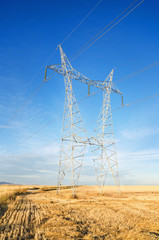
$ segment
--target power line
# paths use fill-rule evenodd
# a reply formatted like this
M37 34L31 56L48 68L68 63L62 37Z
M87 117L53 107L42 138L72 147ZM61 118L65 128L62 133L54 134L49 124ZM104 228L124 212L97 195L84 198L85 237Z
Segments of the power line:
M18 108L14 114L11 117L8 121L6 125L8 125L8 123L16 117L18 113L22 111L24 108L32 99L46 83L46 82L51 79L47 77L47 81L45 81L44 80L41 82L39 87L35 89L33 93L27 98L20 108ZM123 17L112 26L100 36L96 39L90 44L82 51L77 55L76 56L73 60L78 56L84 52L88 48L104 35L107 32L111 29L116 25L129 14L143 2L145 0L143 0ZM95 6L85 17L70 34L69 33L65 39L64 39L62 43L63 43L67 40L66 39L70 37L71 35L82 23L91 13L102 1L103 0L100 0ZM137 0L134 2L125 10L116 18L101 31L93 38L86 44L83 46L85 46L95 38L109 26L117 19L126 11L133 5L139 0ZM53 53L48 59L47 61L54 55L57 49L53 52ZM54 76L56 74L55 72ZM22 142L24 142L23 140Z
M14 119L20 111L21 112L24 108L32 99L46 83L46 81L42 81L40 84L40 86L33 91L33 92L24 102L15 112L10 118L4 126L8 125L8 123ZM82 51L78 54L76 53L80 51L78 51L72 56L75 56L73 60L83 53L87 49L99 39L107 32L111 29L117 24L131 12L143 2L144 0L141 1L141 2L130 11L116 23L112 26L98 38L96 39ZM77 28L74 28L72 32L66 36L66 37L62 42L63 44L65 40L71 36L71 35L84 21L95 9L103 0L100 0L91 10L82 20L76 27ZM116 18L94 37L86 44L79 50L83 49L89 42L90 42L95 38L109 26L117 19L126 11L139 0L135 0L135 2L134 2ZM56 50L50 56L47 60L46 62L56 53L57 49L56 47ZM48 80L50 80L49 78Z
M75 53L71 58L72 59L73 58L84 48L91 42L99 35L107 28L121 16L132 6L139 0L135 0L133 3L120 14L113 20L100 31L92 38L85 44L77 51Z
M64 38L60 45L62 45L72 34L76 29L77 31L77 29L85 20L97 7L103 0L102 0L98 1L98 2L89 12L82 20L68 35ZM58 48L58 46L48 58L45 62L41 67L39 70L39 72L35 75L37 76L40 71L47 63L55 54ZM35 80L35 77L34 78Z
M131 74L127 75L127 76L116 81L116 83L119 83L129 79L141 73L150 69L159 65L159 60L147 66L136 71Z
M120 22L126 17L133 11L143 2L145 1L143 0L138 4L126 14L114 24L107 30L96 39L92 42L93 39L97 37L100 33L101 32L110 25L111 25L111 23L115 21L115 19L97 34L96 36L92 38L89 42L84 45L81 49L83 49L82 51L78 50L72 57L74 59L70 60L72 61L74 60L84 52L92 45L98 40L102 37L108 32L115 26ZM134 5L136 1L128 7L129 9L130 7L130 6ZM120 14L116 19L120 17L119 16L121 16L121 14ZM90 42L91 42L88 46L86 45ZM124 13L126 11L125 9ZM76 53L79 52L78 54Z
M99 0L98 2L89 12L82 20L71 32L67 35L61 43L60 45L62 45L72 34L84 21L97 7L103 0Z
M14 113L9 119L5 125L4 124L4 128L9 123L16 117L18 113L22 111L24 108L32 99L46 83L47 82L43 80L40 84L40 86L34 90L31 94L24 102ZM61 44L63 44L72 34L84 21L97 7L103 0L100 0L89 12L75 28L68 34L62 42ZM57 47L53 52L48 58L43 65L42 65L37 73L32 80L38 75L41 70L47 63L55 54L57 50ZM51 79L52 78L48 78L47 81ZM57 73L53 74L54 75Z
M125 105L125 107L130 106L134 104L142 102L148 100L152 98L158 97L159 95L159 94L155 94L150 96L137 100Z
M137 100L132 102L128 104L126 104L122 106L116 108L111 112L114 112L118 110L132 105L138 103L148 100L152 98L154 98L159 97L159 94L155 94L150 96Z
M41 70L45 67L48 62L55 54L58 48L56 48L53 52L47 59L44 63L44 64L41 65L41 66L32 79L32 81L37 77Z
M97 7L103 0L99 0L97 3L88 13L81 21L68 35L64 38L60 45L62 45L72 34L76 29L77 31L77 29L85 20ZM55 54L58 48L57 46L56 48L53 52L48 58L45 62L41 67L39 70L39 72L35 75L37 76L40 71L47 63ZM35 77L34 78L35 80Z
M37 74L36 73L36 77L40 72L46 65L50 59L54 56L58 48L56 48L53 52L48 58L43 65L42 64ZM35 78L34 77L34 79L35 79Z
M125 77L120 79L115 82L116 84L122 82L131 78L137 75L150 69L159 65L159 60L154 62L153 63L146 66L145 67L138 70L130 74ZM94 93L91 95L95 95L100 93ZM90 97L88 94L87 97ZM98 81L100 81L99 79ZM101 82L103 82L102 80Z

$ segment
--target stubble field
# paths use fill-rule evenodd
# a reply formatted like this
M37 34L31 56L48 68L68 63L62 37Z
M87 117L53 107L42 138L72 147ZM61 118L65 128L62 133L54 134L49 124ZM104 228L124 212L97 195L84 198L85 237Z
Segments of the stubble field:
M97 186L80 186L76 188L76 198L71 196L71 189L63 188L57 196L56 187L50 186L0 186L0 239L3 240L12 239L16 240L29 239L54 239L58 240L73 239L108 239L113 240L124 239L141 239L145 240L150 239L159 239L159 186L122 186L121 189L122 193L119 197L114 187L110 186L105 187L103 194L99 194L99 190Z

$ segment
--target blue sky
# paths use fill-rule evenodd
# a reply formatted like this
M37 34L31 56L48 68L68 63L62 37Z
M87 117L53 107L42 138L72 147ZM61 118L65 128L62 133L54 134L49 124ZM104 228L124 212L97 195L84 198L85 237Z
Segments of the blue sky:
M56 184L57 178L60 140L62 131L62 124L64 101L64 84L62 76L57 75L49 81L27 105L7 125L7 122L30 94L37 88L44 77L45 65L60 63L59 50L52 56L57 46L80 22L96 4L97 0L78 1L32 0L0 1L0 27L1 31L0 46L0 80L1 84L0 105L1 114L0 119L0 181L6 181L25 184ZM91 79L104 80L111 70L115 67L114 78L115 82L148 65L159 60L159 17L158 13L159 5L158 1L151 1L145 0L142 4L82 54L71 63L73 67ZM147 100L139 102L113 112L113 120L121 184L159 184L159 97L154 97ZM103 0L98 6L71 36L62 45L64 51L69 58L88 41L132 3L130 0L114 1ZM119 82L117 86L124 95L124 103L127 104L159 93L159 65L150 69L127 80ZM74 91L88 134L92 134L102 103L102 92L91 87L91 92L96 93L87 99L87 87L77 82L73 82ZM96 179L92 161L88 155L84 161L79 184L96 184ZM121 98L112 94L112 110L121 106ZM106 184L112 184L110 175Z

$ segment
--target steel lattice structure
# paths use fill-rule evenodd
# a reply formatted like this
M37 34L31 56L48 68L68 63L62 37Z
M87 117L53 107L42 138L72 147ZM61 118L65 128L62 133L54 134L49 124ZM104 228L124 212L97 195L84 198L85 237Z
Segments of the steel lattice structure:
M113 75L114 70L113 69L104 82L89 79L80 73L72 67L61 46L59 45L61 60L61 65L50 65L46 67L46 72L48 68L54 71L63 75L65 84L65 102L64 109L63 126L60 157L59 163L58 184L58 191L59 191L66 173L71 172L72 177L71 186L72 184L73 194L75 193L74 187L79 184L78 183L81 168L87 145L91 145L92 147L93 159L95 164L95 168L97 175L97 180L100 187L100 193L102 191L107 173L107 170L110 169L114 179L114 180L119 192L120 185L119 180L118 165L116 155L115 143L114 138L112 117L110 99L111 93L116 93L122 95L122 94L112 81ZM77 80L88 85L88 95L90 91L90 86L93 86L102 90L103 90L103 105L97 122L97 126L94 132L94 137L87 138L82 118L81 117L78 105L76 101L72 86L72 80ZM45 77L46 80L46 73Z
M97 121L97 125L95 130L93 139L95 144L93 146L93 159L95 164L95 168L97 176L97 181L99 185L100 189L100 192L102 192L105 181L106 175L107 177L108 170L111 170L112 175L119 192L120 192L120 184L119 179L118 166L116 152L114 136L113 129L113 124L112 117L110 100L112 85L113 74L114 70L111 71L111 72L103 83L105 87L103 91L103 104Z

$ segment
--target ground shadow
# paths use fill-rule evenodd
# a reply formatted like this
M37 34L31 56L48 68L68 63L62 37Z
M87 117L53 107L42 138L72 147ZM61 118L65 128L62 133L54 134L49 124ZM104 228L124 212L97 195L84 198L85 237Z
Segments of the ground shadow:
M7 210L8 209L7 204L3 204L1 205L0 206L0 218L4 215Z
M149 233L157 236L159 236L159 233L154 232L151 232Z

